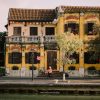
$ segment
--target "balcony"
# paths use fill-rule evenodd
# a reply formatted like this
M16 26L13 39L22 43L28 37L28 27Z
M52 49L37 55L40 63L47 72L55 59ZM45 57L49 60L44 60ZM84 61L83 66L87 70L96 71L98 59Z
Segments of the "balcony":
M52 43L56 42L55 37L54 35L50 35L46 36L26 36L28 37L24 36L6 36L6 43Z
M44 36L44 43L55 43L56 41L55 36L53 35L46 35L48 36Z
M6 39L6 43L39 43L40 41L40 37L38 36L31 36L25 37L27 36L7 36Z

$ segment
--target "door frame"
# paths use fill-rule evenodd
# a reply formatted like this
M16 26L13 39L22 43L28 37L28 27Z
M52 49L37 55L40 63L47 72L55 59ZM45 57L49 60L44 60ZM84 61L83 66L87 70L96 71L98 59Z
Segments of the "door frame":
M55 51L57 54L57 60L58 58L58 50L45 50L45 67L46 71L48 67L47 64L47 52L50 51ZM56 62L57 68L53 70L58 70L59 69L58 66L58 62Z

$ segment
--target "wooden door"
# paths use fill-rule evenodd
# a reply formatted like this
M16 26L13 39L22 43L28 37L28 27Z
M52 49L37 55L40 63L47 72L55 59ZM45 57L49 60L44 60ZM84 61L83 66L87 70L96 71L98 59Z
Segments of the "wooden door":
M47 70L49 66L51 66L53 70L57 70L57 59L56 61L57 57L57 51L47 51Z

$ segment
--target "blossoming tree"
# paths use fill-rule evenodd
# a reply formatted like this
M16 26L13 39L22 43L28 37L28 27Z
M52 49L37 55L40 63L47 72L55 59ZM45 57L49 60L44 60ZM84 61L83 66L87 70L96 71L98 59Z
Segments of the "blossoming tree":
M64 68L65 70L65 65L68 64L72 64L76 63L76 60L73 58L71 58L71 55L76 52L79 52L79 49L83 44L82 40L80 39L78 35L74 35L73 33L70 33L66 32L68 33L63 33L56 36L56 40L62 55L61 54L60 60L58 60L63 67L63 82L65 79L65 72Z

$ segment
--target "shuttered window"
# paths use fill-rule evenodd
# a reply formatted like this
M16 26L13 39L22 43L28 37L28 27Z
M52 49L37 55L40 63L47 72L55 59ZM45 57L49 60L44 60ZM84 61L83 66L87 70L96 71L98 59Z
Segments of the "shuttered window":
M46 35L55 35L55 28L53 27L46 27L45 29Z
M13 30L13 35L16 36L21 36L21 27L14 27Z
M37 57L40 57L40 53L35 52L31 53L33 52L29 52L25 54L25 62L28 64L35 64L40 63L40 60L37 59Z
M70 54L70 59L75 59L77 65L79 62L79 54L75 52L75 54L74 52L71 56Z
M22 54L18 52L15 52L7 54L9 55L8 58L8 63L13 64L18 64L22 63Z
M93 31L94 23L90 22L92 23L86 23L85 26L85 34L89 35L93 35L94 34Z
M99 64L100 62L100 51L99 53L95 55L95 52L93 51L88 51L90 52L85 52L84 55L84 63L91 64Z
M36 27L30 27L30 35L33 36L31 35L35 36L33 35L38 35L38 28Z
M74 34L78 34L79 32L79 24L73 23L67 23L69 24L65 24L64 27L64 32L69 32Z
M65 24L64 27L64 32L67 32L68 30L68 24Z

